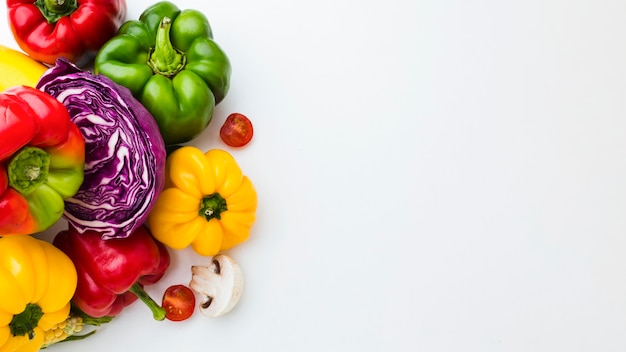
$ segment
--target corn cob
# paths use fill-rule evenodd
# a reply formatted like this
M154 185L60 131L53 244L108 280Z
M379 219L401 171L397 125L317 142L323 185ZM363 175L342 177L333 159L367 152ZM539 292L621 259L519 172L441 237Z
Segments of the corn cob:
M74 316L70 315L66 320L58 324L54 327L46 331L45 332L44 342L43 346L44 348L54 343L57 343L66 340L70 336L82 331L84 326L83 319L79 316Z
M87 326L92 326L96 327L111 321L112 317L95 318L88 316L81 312L72 311L66 320L49 329L44 332L44 342L42 346L42 349L56 343L67 341L78 340L83 339L93 334L98 330L93 330L85 334L77 335L80 332Z

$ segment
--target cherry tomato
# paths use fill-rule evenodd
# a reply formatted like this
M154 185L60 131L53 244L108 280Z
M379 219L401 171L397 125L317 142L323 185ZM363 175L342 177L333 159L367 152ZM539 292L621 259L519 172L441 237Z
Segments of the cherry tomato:
M167 319L171 321L180 321L188 319L193 314L196 304L195 294L190 288L184 285L173 285L168 287L164 293L162 301L162 306L165 310Z
M253 127L251 121L245 115L238 113L231 113L226 119L220 130L220 137L226 144L232 147L240 147L249 143L253 136Z

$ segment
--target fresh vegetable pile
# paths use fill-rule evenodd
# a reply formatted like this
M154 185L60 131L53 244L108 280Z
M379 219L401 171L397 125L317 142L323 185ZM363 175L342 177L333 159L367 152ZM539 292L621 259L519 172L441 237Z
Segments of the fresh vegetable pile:
M207 16L196 9L180 9L170 1L155 2L136 19L127 19L125 0L7 0L8 24L22 52L0 45L0 151L0 293L0 351L36 351L60 342L85 338L98 331L99 325L111 323L127 306L141 300L156 320L182 321L192 316L196 307L209 318L226 314L237 304L243 289L243 271L226 251L248 240L256 219L257 194L254 186L228 149L245 147L254 136L251 120L237 112L224 118L217 149L202 150L194 145L215 116L215 106L225 99L230 87L231 64L225 51L215 41ZM208 261L189 267L189 276L165 290L158 301L150 297L143 287L159 282L170 268L172 258L188 247ZM58 223L64 228L48 242L36 236Z

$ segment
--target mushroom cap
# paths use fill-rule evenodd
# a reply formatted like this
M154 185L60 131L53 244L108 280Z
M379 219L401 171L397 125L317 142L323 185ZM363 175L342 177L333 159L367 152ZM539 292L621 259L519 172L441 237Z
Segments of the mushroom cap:
M226 255L222 254L218 254L213 257L210 266L192 266L192 279L189 286L195 291L203 297L199 305L201 312L208 317L218 317L227 313L237 304L241 296L243 289L243 274L239 266L233 259Z

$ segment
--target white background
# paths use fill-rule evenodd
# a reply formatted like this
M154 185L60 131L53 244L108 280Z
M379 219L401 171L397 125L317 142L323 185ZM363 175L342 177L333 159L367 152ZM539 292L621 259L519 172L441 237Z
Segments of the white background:
M619 0L486 0L390 1L322 0L313 2L232 0L204 2L177 0L178 7L202 9L211 22L216 40L229 55L233 66L231 92L217 109L211 127L193 143L203 149L224 148L230 150L256 185L260 202L257 221L249 241L228 252L242 267L247 282L241 302L228 316L210 320L199 313L183 323L156 322L141 303L132 305L91 339L55 346L49 351L413 351L626 351L626 128L626 2ZM218 129L227 114L237 111L250 116L256 129L253 142L243 149L227 148L218 138ZM161 282L147 289L157 300L169 284L189 282L191 265L210 261L184 250L173 254L173 266ZM128 18L137 18L151 0L129 1ZM2 44L16 47L4 18L0 27Z

